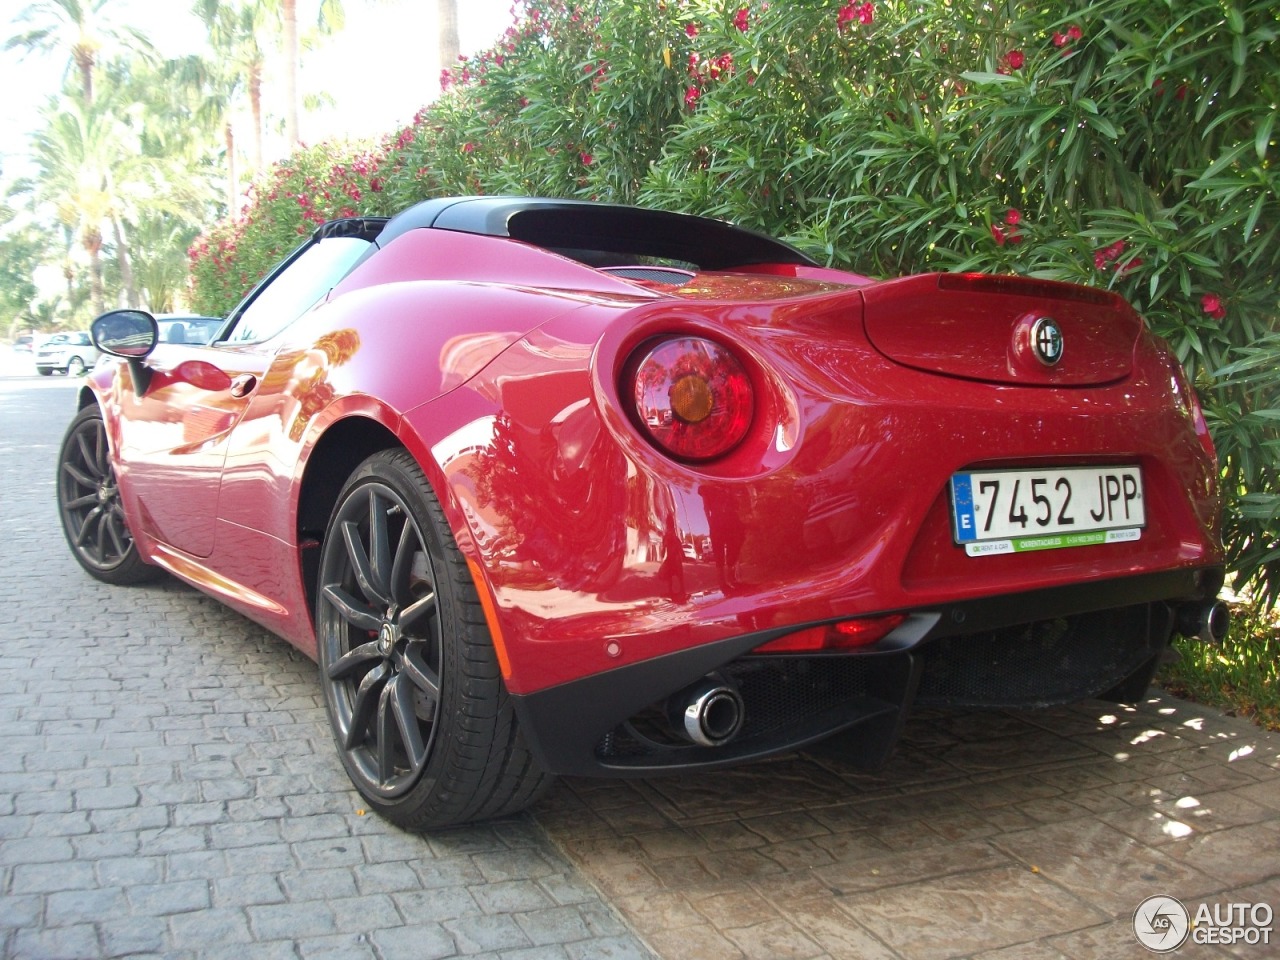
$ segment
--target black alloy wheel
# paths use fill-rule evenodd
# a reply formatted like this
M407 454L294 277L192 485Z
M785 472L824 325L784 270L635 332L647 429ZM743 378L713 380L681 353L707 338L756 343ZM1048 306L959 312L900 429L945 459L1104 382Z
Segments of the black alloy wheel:
M64 437L59 454L56 493L63 531L76 559L89 574L104 582L119 585L145 582L159 576L162 571L144 562L139 555L124 515L104 423L99 409L92 405L83 409L72 421Z
M331 726L340 756L353 783L375 810L402 827L435 828L512 812L530 804L549 781L526 750L497 667L496 658L470 575L420 467L405 451L377 453L357 469L340 495L327 530L320 563L316 622L320 671Z

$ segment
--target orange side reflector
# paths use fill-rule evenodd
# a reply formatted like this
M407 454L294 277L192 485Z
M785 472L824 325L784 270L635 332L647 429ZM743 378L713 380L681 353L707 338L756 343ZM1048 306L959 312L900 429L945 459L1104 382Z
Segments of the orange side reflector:
M511 680L511 666L504 639L496 612L494 600L482 571L472 559L467 558L467 562L493 643L503 680Z

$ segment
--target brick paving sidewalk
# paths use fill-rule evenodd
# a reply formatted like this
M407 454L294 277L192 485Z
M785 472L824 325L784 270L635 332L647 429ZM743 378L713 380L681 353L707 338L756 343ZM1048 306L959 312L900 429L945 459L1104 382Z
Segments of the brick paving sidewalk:
M1177 896L1187 904L1266 901L1280 911L1280 741L1239 720L1164 698L1131 710L1095 703L1040 714L931 714L915 718L891 767L877 776L860 775L843 761L837 740L802 754L720 773L643 781L564 781L527 816L421 837L362 813L333 750L313 664L254 625L177 582L114 590L83 576L67 552L53 513L53 461L73 396L66 382L0 381L0 621L7 624L0 659L0 952L9 957L452 957L576 960L619 958L816 958L1025 960L1148 957L1129 926L1138 902L1156 893ZM1275 954L1262 948L1187 945L1176 956L1260 958Z

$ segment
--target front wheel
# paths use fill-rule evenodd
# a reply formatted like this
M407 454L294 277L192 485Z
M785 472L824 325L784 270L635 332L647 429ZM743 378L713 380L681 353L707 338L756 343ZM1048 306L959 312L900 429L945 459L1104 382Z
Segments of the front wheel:
M86 371L86 366L84 361L80 356L76 355L69 359L66 370L67 377L80 377L84 375Z
M73 419L64 437L59 454L56 493L63 531L77 561L90 575L104 582L118 585L139 583L154 579L163 572L141 560L126 522L101 412L96 406L87 406Z
M398 450L375 453L354 472L341 493L328 526L320 563L316 620L320 674L332 731L350 779L372 808L396 824L411 829L431 829L513 813L533 803L551 781L527 749L499 671L496 656L471 576L421 469L406 451Z

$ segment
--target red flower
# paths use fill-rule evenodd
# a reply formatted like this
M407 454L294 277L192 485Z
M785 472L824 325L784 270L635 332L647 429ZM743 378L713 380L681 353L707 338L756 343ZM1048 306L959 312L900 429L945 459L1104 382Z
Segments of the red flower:
M747 8L743 7L738 10L733 19L733 24L740 32L746 32L749 28L749 12Z
M696 106L701 95L700 90L695 86L691 86L687 88L684 99L686 106L692 109Z
M1007 238L1005 230L997 224L992 224L990 228L992 236L998 246L1004 246Z
M1215 294L1206 294L1201 299L1201 305L1204 312L1215 319L1224 319L1226 315L1226 311L1219 296Z
M593 155L587 152L580 152L580 161L586 166L592 165L593 161Z
M1007 225L1014 226L1020 223L1022 218L1021 212L1015 208L1010 208L1006 214L1004 220Z
M473 152L475 148L474 144L470 142L466 142L462 147L462 152L468 154Z
M691 22L685 25L685 30L686 34L689 38L693 38L697 36L699 32L698 24Z
M1025 62L1025 55L1019 50L1012 50L1007 55L1007 61L1010 68L1014 70L1018 70L1022 68Z
M1070 42L1082 39L1082 33L1081 29L1078 25L1072 24L1065 33L1055 31L1052 41L1055 46L1061 48L1065 47ZM1071 51L1064 49L1064 54Z
M874 3L868 2L858 5L851 0L839 9L837 16L837 28L842 31L855 21L868 25L874 21Z

